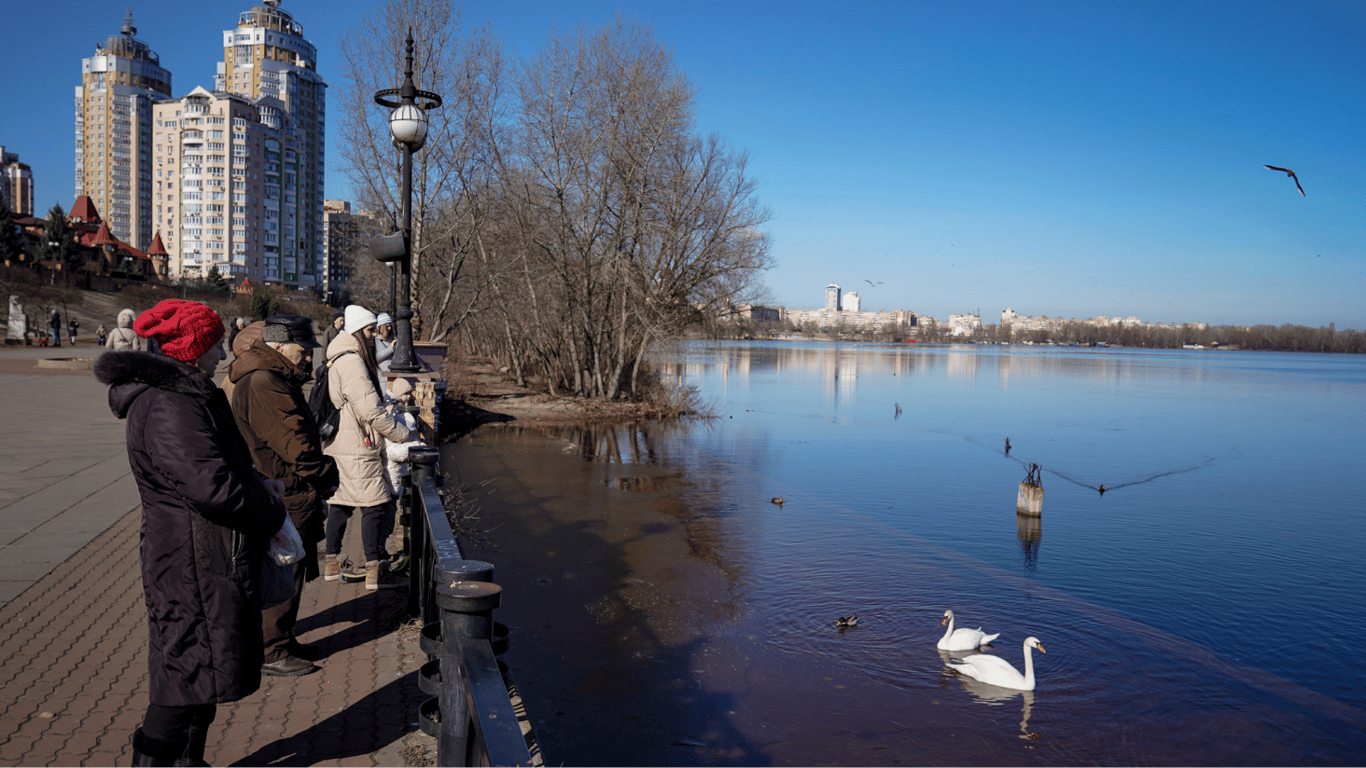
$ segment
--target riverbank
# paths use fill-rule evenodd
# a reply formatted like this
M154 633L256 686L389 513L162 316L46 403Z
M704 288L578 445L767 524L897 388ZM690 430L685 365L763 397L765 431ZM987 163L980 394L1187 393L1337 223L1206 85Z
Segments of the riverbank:
M442 435L445 440L455 439L484 424L509 423L532 427L615 424L630 423L675 418L686 413L688 408L671 403L660 404L617 402L550 394L545 387L519 385L507 368L485 357L469 356L452 365L442 412Z

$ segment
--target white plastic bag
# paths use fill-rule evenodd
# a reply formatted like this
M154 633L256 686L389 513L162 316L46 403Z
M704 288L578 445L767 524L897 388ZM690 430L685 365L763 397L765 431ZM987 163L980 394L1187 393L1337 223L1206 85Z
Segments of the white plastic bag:
M282 566L291 565L300 561L305 555L304 545L290 517L286 514L284 522L279 531L272 536L267 553L269 558L275 563Z

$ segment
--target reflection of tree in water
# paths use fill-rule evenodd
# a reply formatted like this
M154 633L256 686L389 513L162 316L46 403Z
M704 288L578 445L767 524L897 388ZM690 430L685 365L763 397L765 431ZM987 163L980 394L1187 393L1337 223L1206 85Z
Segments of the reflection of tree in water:
M726 577L732 588L738 583L742 568L735 560L724 556L727 532L720 521L729 514L727 503L718 499L706 500L712 486L698 482L698 473L690 474L681 457L672 456L668 450L675 444L667 439L697 428L698 423L673 420L620 424L567 425L531 430L529 434L547 434L572 446L581 458L599 468L601 482L609 488L625 491L664 494L652 504L654 509L677 519L683 524L690 555L718 568Z
M623 424L577 425L548 428L546 432L575 446L584 460L603 460L614 463L647 464L653 465L661 463L662 457L656 445L664 438L684 431L692 425L678 420L664 422L655 421Z
M491 535L501 544L498 581L518 600L508 600L498 613L512 628L519 687L537 721L537 735L549 762L608 765L768 764L772 758L736 726L735 670L710 658L709 629L738 612L734 589L711 565L687 556L679 536L685 530L694 556L700 545L718 561L717 547L701 544L721 538L699 532L722 529L722 520L690 509L689 485L673 467L628 464L634 443L642 457L653 449L654 430L627 427L610 436L604 428L567 428L550 431L563 450L544 442L547 431L500 432L467 458L467 473L497 474L500 528ZM676 485L657 494L623 493L603 482L606 476L664 476ZM587 463L579 449L585 445L595 446Z
M1032 573L1036 569L1041 541L1041 517L1027 514L1017 514L1017 538L1019 542L1025 568Z

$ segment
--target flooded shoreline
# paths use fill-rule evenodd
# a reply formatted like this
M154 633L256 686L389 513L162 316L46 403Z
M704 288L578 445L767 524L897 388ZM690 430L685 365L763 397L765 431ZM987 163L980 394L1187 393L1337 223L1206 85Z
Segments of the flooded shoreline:
M470 489L481 527L494 548L467 553L493 563L505 596L497 618L513 629L507 660L524 696L548 763L612 765L679 765L1352 764L1359 761L1360 712L1083 601L918 538L869 515L805 500L785 511L769 503L764 478L732 468L674 461L664 438L629 427L616 430L500 426L481 429L442 451L448 477ZM1035 661L1043 683L1029 694L982 690L947 670L933 645L944 604L980 615L973 593L982 578L1034 626L1070 628L1042 639L1050 652ZM1021 630L1013 627L990 651L1019 664ZM867 541L897 539L900 554L884 563ZM861 626L841 633L825 620L857 611ZM819 542L793 560L779 550L789 540ZM866 562L855 581L842 557ZM1237 739L1209 739L1210 732L1237 733ZM1170 697L1186 690L1198 706ZM757 498L736 502L737 486Z

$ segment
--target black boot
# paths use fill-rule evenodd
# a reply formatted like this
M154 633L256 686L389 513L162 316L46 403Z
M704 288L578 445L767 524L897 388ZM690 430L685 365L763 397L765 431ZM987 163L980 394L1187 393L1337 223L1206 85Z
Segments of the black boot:
M187 742L171 742L153 738L144 734L142 730L138 728L133 735L132 741L133 753L132 766L173 766L186 750Z
M191 725L188 730L188 742L182 754L174 762L174 766L189 766L199 768L206 768L209 764L204 759L208 730L208 726Z

